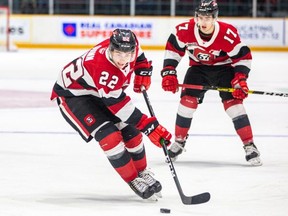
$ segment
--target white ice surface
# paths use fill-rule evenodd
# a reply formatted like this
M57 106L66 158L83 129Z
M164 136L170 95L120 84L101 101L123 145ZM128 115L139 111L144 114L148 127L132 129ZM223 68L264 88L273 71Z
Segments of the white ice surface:
M206 204L187 206L182 204L168 166L164 161L164 155L161 149L157 148L145 138L148 164L163 185L162 198L157 202L144 201L136 196L114 171L97 143L93 141L87 144L72 130L62 117L56 105L52 101L50 106L39 108L24 108L0 109L0 216L135 216L160 215L160 208L171 208L171 215L228 216L241 216L245 215L262 216L288 216L288 98L273 96L250 95L244 103L252 125L256 144L259 149L264 164L260 167L250 167L244 159L245 155L240 140L236 135L231 121L224 111L217 91L209 91L206 95L204 102L195 113L187 146L187 150L174 165L184 193L188 196L208 191L211 195L211 200ZM83 50L21 50L14 53L0 53L0 90L16 90L41 92L49 98L49 94L61 68L67 63L84 52ZM263 91L288 92L288 53L253 52L254 59L249 81L250 89ZM156 115L161 123L173 133L176 112L178 105L179 93L175 95L162 91L160 72L163 56L163 51L147 51L146 56L154 61L153 83L148 92ZM137 106L144 112L148 113L142 94L135 94L130 86L128 92ZM178 69L180 83L186 70L187 59L183 59ZM40 98L18 98L17 100L38 100Z

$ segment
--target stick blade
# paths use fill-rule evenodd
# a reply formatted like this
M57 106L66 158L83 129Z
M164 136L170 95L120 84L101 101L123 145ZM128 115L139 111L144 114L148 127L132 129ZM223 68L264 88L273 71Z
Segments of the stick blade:
M182 200L183 204L187 205L196 204L200 204L205 203L209 201L211 196L210 193L206 192L204 193L203 193L190 197L183 197Z

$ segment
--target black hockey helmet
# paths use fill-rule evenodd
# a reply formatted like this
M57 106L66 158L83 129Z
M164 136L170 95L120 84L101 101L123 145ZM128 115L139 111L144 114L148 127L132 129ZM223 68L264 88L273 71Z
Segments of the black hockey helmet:
M213 18L217 18L218 16L218 11L219 13L218 6L216 0L201 0L200 4L199 5L196 9L195 12L195 16L202 15L208 16L212 15Z
M118 50L122 52L133 52L135 49L136 45L136 41L134 33L130 30L124 29L116 29L112 32L112 36L110 38L110 43L109 48L111 51Z

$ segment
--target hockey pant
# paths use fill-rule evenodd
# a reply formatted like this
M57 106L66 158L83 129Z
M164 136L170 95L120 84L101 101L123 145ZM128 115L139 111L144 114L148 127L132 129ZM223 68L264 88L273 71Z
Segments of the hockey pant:
M91 96L84 96L80 97L65 98L61 97L57 98L57 102L59 106L61 113L66 121L75 129L86 142L90 142L94 137L100 145L114 169L115 169L124 181L129 182L138 176L138 172L144 170L147 166L145 150L142 138L142 133L134 127L123 123L107 109L105 105L102 104Z

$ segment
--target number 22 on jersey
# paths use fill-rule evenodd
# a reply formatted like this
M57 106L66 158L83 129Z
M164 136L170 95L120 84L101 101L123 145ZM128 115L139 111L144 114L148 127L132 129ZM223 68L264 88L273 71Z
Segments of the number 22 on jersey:
M74 82L78 80L80 78L84 76L84 69L82 63L83 60L82 57L76 59L66 66L62 71L62 79L65 86L67 88ZM116 75L109 76L111 75L108 72L104 71L102 71L100 76L99 79L99 84L105 86L110 87L108 88L113 89L117 83L119 79Z

